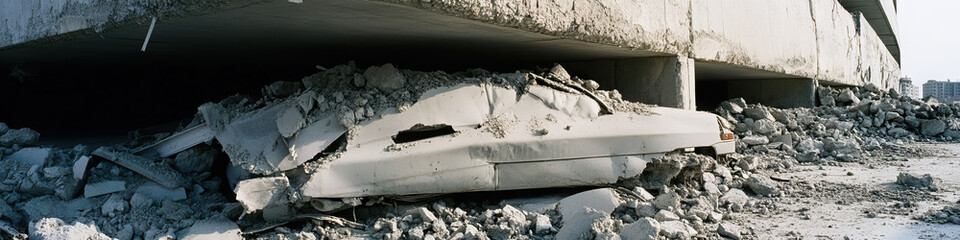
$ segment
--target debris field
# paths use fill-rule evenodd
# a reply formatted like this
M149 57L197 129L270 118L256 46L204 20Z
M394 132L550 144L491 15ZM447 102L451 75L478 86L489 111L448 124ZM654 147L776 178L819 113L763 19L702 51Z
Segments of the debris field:
M536 190L431 192L420 188L362 188L368 195L325 198L318 196L347 196L349 188L317 190L349 177L328 171L347 159L403 153L423 159L418 152L445 138L482 136L498 141L532 138L543 139L579 131L577 123L595 121L597 115L657 116L662 108L623 100L617 90L605 91L594 81L571 76L561 67L498 74L477 68L455 73L407 71L389 64L360 68L352 63L326 68L318 66L319 73L303 78L302 82L276 82L263 88L260 96L236 96L199 106L196 118L176 131L140 136L114 146L55 148L40 145L41 134L28 128L13 129L0 122L0 236L16 239L485 239L767 239L771 234L751 221L787 215L816 220L814 211L792 209L796 205L883 203L852 218L903 217L918 223L960 228L960 202L957 175L921 174L905 170L877 185L822 181L810 171L827 168L851 169L844 174L855 178L855 169L904 167L919 158L952 154L929 145L960 142L960 103L940 103L933 99L914 99L875 87L817 88L819 107L779 109L746 102L739 98L723 102L714 112L729 124L736 136L736 152L723 156L681 151L651 156L634 176L613 177L613 181ZM531 94L555 111L541 119L500 114L498 104L521 104ZM368 125L395 114L453 110L449 117L427 114L416 123L377 126L381 134ZM435 89L478 90L484 98L430 100L443 94ZM462 104L462 108L480 110L430 109L432 101ZM816 237L792 232L771 237L800 239ZM958 158L945 158L943 165L957 165ZM411 169L429 176L431 168ZM374 167L357 168L380 174ZM452 181L427 185L456 184Z

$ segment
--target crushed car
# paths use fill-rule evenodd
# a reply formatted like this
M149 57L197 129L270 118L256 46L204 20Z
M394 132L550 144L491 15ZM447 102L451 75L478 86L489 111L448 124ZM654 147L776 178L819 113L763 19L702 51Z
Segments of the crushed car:
M264 98L257 101L238 96L200 106L197 123L167 138L131 151L142 158L167 157L197 144L216 140L233 164L227 172L238 200L249 214L256 213L268 220L288 219L308 208L321 212L331 212L376 201L384 197L562 187L608 185L639 176L653 159L675 152L695 152L719 157L736 151L732 124L712 113L652 106L622 100L618 92L598 90L597 82L571 77L559 64L541 73L523 72L495 74L478 70L465 74L427 73L398 70L389 64L371 67L361 72L352 64L332 68L293 84L279 82L264 89ZM97 152L108 160L136 158L103 150ZM158 176L164 186L183 184L183 178Z

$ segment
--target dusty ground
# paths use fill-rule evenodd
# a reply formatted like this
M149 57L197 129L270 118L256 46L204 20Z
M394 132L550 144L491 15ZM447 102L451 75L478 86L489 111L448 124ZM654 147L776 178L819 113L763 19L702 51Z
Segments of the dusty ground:
M950 224L933 224L913 219L932 210L938 210L945 206L953 204L960 200L960 143L946 144L916 144L920 147L935 150L933 156L913 157L905 161L884 162L872 164L847 163L841 166L800 165L785 173L781 173L778 177L788 178L791 182L785 185L808 186L812 184L817 187L807 196L789 196L775 199L778 210L770 211L766 214L738 213L729 216L746 228L752 229L755 239L960 239L960 225ZM917 174L930 174L942 180L941 190L937 192L909 191L895 183L897 175L902 172Z

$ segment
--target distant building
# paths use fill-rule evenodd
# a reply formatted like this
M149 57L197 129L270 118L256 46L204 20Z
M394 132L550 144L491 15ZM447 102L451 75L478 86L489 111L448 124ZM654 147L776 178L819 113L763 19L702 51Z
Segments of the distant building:
M949 102L956 101L960 100L960 82L952 82L948 79L947 81L942 81L930 80L923 84L923 97L931 96L943 102Z
M919 95L919 89L914 85L913 84L912 79L909 77L904 77L899 80L900 88L900 93L905 96L907 96L911 98L917 98Z

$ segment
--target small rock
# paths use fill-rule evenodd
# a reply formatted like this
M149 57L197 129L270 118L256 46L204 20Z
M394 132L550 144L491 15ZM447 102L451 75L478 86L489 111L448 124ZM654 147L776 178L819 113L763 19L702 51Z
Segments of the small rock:
M661 222L666 221L671 221L680 220L679 216L678 216L672 212L665 210L661 210L655 215L654 219Z
M717 231L721 236L737 240L741 239L741 232L739 226L735 225L731 223L723 222L725 223L720 223L720 224Z
M649 218L641 218L634 222L623 226L619 232L621 239L626 240L651 240L656 239L659 234L660 230L660 226L659 222L653 219Z
M919 177L913 175L908 173L900 173L897 178L896 183L900 184L904 186L922 189L927 189L931 191L938 191L939 187L937 183L937 179L933 178L930 174L925 174Z
M390 63L380 66L372 66L366 69L363 75L366 80L366 86L379 89L383 91L391 91L403 87L406 83L406 79L404 75Z
M753 108L748 108L743 111L743 113L745 116L750 118L756 120L766 119L772 121L776 121L776 119L765 109L758 107L751 107Z
M758 174L754 174L746 181L746 185L755 193L762 196L774 196L779 193L778 184L774 181L768 177L763 175Z
M678 209L680 206L680 196L675 192L671 191L669 192L661 193L653 202L653 204L657 209L664 210Z
M759 135L750 135L752 136L747 136L742 138L741 141L749 146L760 145L764 145L769 143L769 139L765 136Z
M125 212L127 208L127 203L122 197L122 195L118 194L112 194L108 199L101 207L101 214L104 216L115 217L116 214Z
M923 120L921 124L921 134L928 136L934 136L938 135L942 133L946 130L946 125L943 121L939 120Z

